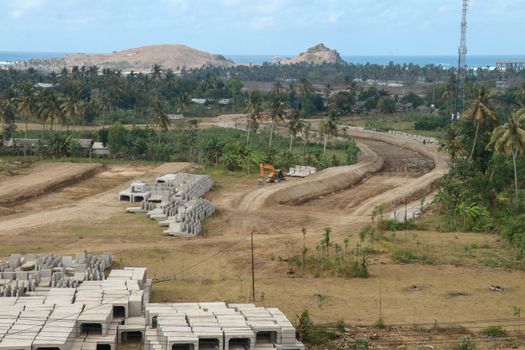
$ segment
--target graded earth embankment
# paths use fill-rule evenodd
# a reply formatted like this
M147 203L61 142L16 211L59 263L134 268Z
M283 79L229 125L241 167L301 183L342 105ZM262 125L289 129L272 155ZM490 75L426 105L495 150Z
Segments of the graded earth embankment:
M379 171L383 165L383 159L364 144L358 144L361 151L361 160L356 164L348 166L334 167L326 169L299 181L290 182L267 186L248 193L241 201L239 205L239 209L252 211L267 206L278 204L287 204L296 205L315 198L345 189L356 184L368 175Z
M60 188L74 183L84 179L90 176L103 167L102 164L95 163L91 164L81 163L43 163L35 166L28 174L9 177L0 180L0 206L8 206L18 204Z
M386 211L390 211L400 204L421 198L430 193L435 189L436 185L445 175L448 171L448 159L446 155L439 152L437 145L425 144L417 141L391 135L369 131L360 131L348 130L348 135L357 139L369 139L383 142L397 146L417 152L433 160L434 162L434 169L420 177L408 181L403 185L372 198L364 202L352 212L355 215L364 215L369 213L372 207L382 205Z
M357 184L367 176L380 170L383 165L383 158L364 144L358 143L363 156L360 162L351 166L335 167L329 168L300 181L261 188L247 194L240 202L239 209L246 210L255 210L273 205L284 204L295 205L348 188ZM407 179L406 183L396 188L369 199L365 201L353 210L351 214L360 215L367 215L374 206L382 205L386 211L391 210L401 203L418 199L431 192L437 183L446 174L448 167L447 157L439 152L436 145L423 144L417 141L397 136L369 131L359 131L349 130L348 135L356 139L365 139L379 141L413 151L431 159L434 163L433 170L417 178Z

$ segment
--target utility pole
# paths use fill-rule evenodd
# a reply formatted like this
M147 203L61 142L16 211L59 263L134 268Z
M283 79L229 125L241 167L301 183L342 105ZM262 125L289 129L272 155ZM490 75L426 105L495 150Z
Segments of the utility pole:
M254 246L253 233L253 229L251 232L251 253L252 281L252 301L254 302L256 301L255 286L255 277L254 258Z
M455 92L454 113L451 119L456 120L460 119L461 114L464 110L465 104L465 92L467 72L467 67L466 58L468 49L467 48L466 38L467 32L467 17L469 6L469 0L463 0L462 11L461 33L460 44L458 52L458 63L456 87Z

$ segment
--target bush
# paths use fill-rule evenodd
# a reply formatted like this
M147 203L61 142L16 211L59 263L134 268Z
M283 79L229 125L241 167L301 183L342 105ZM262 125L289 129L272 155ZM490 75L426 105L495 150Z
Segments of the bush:
M422 117L418 118L414 124L414 128L417 130L423 130L432 131L438 129L444 128L448 123L448 120L445 118L434 116L424 116L426 117Z
M376 328L381 329L385 329L386 327L386 325L383 318L381 316L374 324L373 326Z
M425 255L416 255L411 249L407 248L396 248L391 255L392 261L399 263L414 263L419 262L425 264L435 264L435 258Z
M452 349L457 350L477 350L477 347L475 343L471 341L469 337L465 336L460 340L460 342Z
M490 337L504 337L508 334L507 333L501 326L490 326L482 330L482 333L487 336Z
M404 222L400 222L396 220L384 220L383 223L383 227L385 231L394 231L392 232L398 231L411 230L416 228L416 224L411 220L408 220Z

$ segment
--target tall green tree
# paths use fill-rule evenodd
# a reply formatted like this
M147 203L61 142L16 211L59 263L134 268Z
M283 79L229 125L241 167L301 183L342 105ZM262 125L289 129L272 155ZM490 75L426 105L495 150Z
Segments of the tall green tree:
M525 154L525 113L515 113L508 119L506 123L495 128L491 135L490 144L486 147L493 149L495 153L502 153L511 156L513 162L514 174L514 184L516 205L519 206L519 201L518 178L516 162L517 156Z
M323 153L326 153L327 141L329 136L336 136L337 134L338 129L337 125L338 121L337 119L337 115L335 111L332 110L327 113L327 115L320 125L320 130L321 132L324 136L324 140Z
M252 91L250 94L248 104L246 111L247 127L247 143L249 143L250 133L255 123L260 119L261 115L261 101L262 103L261 97L258 91Z
M440 150L445 152L449 155L451 159L455 159L458 155L464 155L467 153L464 148L462 140L462 136L459 129L456 124L452 124L447 127L444 138L440 146Z
M489 105L491 98L490 94L488 90L485 86L480 86L477 90L477 96L472 104L465 112L465 117L473 120L476 126L474 140L473 139L472 149L468 160L472 160L475 150L477 142L479 131L480 125L485 125L490 123L495 124L498 122L493 112L489 107Z
M305 102L307 97L311 96L315 90L312 84L308 79L304 78L301 78L299 84L299 89L301 97L301 111L305 112L304 111Z
M27 138L28 129L29 117L34 115L36 110L36 106L37 100L36 94L32 84L26 82L21 88L19 92L19 96L17 102L18 111L26 117L25 122L25 138Z
M305 127L304 123L300 117L299 113L295 112L291 115L290 121L289 119L288 124L288 128L290 135L290 140L289 151L291 152L293 144L293 142L296 138L299 133L303 131Z
M272 99L270 107L268 112L271 120L271 125L269 143L269 148L271 148L275 124L284 121L285 112L284 109L284 104L281 99L277 96L273 96Z

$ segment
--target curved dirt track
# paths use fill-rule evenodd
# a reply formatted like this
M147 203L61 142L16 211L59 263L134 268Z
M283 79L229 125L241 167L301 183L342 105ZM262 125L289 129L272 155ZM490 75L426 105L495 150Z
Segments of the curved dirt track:
M362 157L359 163L350 166L334 167L329 168L301 180L262 187L247 194L239 203L239 209L243 210L254 211L261 208L277 204L299 204L317 197L339 191L347 188L359 182L369 174L379 171L383 165L383 159L364 144L359 144Z
M36 165L28 174L4 178L0 180L0 206L9 206L20 203L39 196L62 187L75 183L92 175L98 170L103 168L103 164L93 163L44 163Z
M347 206L343 205L348 212L344 212L356 216L367 216L375 206L382 205L386 211L391 211L401 203L418 199L432 192L435 185L445 174L448 168L448 161L445 155L438 152L437 145L425 145L419 142L392 135L374 132L349 130L348 135L358 140L370 140L407 150L407 154L416 152L428 159L433 169L422 176L402 178L392 182L388 180L376 182L374 187L366 184L369 188L363 187L363 194L360 199L356 192L351 194L354 198L347 199ZM364 156L358 164L350 166L328 168L310 177L293 182L260 188L245 195L240 202L238 209L252 211L278 204L284 204L297 205L313 199L321 199L325 196L330 195L326 202L337 201L337 195L333 193L355 186L361 189L359 183L369 175L380 171L384 164L383 158L360 141L359 145ZM323 202L315 201L314 206L323 208ZM335 205L341 209L341 204L329 204L329 209ZM404 168L409 168L412 164L406 164ZM410 158L404 161L410 162Z

